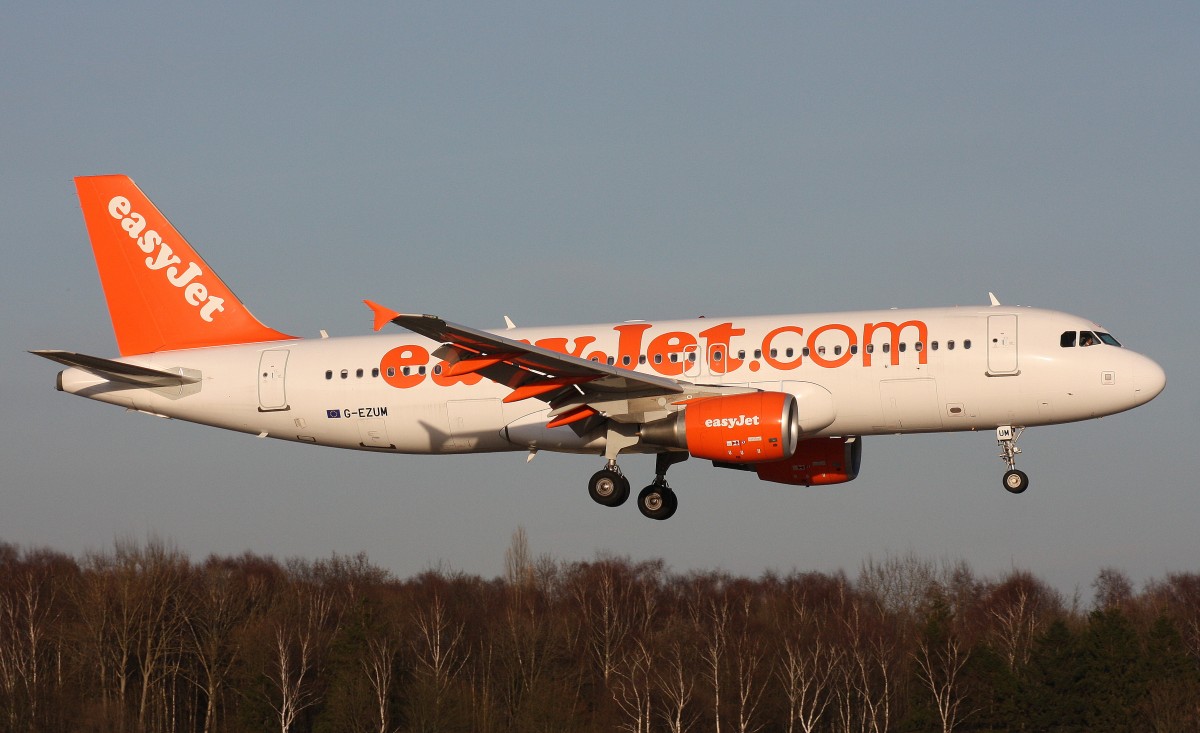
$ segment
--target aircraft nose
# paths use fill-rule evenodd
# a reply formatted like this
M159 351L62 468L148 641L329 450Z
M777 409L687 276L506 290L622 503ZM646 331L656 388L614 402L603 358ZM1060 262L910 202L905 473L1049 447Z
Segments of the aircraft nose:
M1148 402L1162 392L1166 384L1166 376L1164 370L1154 361L1146 357L1142 357L1134 368L1134 393L1139 405Z

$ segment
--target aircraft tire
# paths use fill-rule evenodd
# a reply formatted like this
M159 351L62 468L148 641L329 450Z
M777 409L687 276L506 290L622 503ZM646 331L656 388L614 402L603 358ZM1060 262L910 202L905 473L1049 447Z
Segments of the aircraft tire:
M627 500L630 493L629 481L619 473L607 469L603 469L593 475L589 482L588 490L592 499L603 506L612 507L620 506Z
M1019 470L1014 469L1005 473L1003 480L1003 485L1010 493L1019 494L1025 491L1029 486L1029 478L1025 473Z
M646 487L638 494L638 507L642 514L649 518L661 521L673 516L678 506L678 501L676 496L670 488L656 483Z

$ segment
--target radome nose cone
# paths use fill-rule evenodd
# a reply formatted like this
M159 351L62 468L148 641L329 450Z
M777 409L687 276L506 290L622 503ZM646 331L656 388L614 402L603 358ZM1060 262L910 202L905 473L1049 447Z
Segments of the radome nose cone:
M1165 371L1155 362L1149 358L1145 358L1136 366L1134 378L1135 394L1141 404L1148 402L1162 392L1166 384L1166 378Z

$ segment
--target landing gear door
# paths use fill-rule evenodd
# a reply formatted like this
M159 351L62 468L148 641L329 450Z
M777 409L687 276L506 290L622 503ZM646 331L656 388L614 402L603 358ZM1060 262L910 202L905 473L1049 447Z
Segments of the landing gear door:
M260 359L258 382L258 388L260 403L259 412L277 411L285 411L289 409L286 399L285 384L286 367L289 351L285 349L273 349L262 352Z
M988 316L988 376L1007 376L1019 374L1017 342L1017 316L1012 314Z

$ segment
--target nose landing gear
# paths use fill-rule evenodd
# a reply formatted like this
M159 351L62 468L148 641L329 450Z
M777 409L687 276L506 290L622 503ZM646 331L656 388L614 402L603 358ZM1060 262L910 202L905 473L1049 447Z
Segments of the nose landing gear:
M1030 482L1027 474L1015 468L1015 456L1021 453L1021 449L1015 445L1024 430L1023 426L999 426L996 431L997 442L1001 450L999 456L1007 465L1009 470L1004 474L1003 483L1005 489L1014 494L1020 494L1028 488Z

